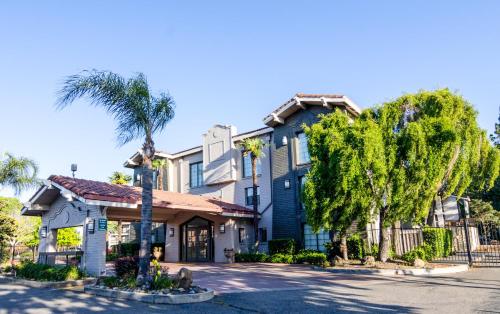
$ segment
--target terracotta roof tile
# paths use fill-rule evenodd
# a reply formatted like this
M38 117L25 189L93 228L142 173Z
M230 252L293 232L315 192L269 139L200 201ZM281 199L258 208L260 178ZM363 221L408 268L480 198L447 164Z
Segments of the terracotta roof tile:
M87 200L94 200L114 202L141 205L141 198L142 188L123 185L112 184L104 182L88 180L63 176L53 175L48 179L81 197ZM239 205L221 201L218 199L196 195L165 191L153 190L153 207L164 208L172 208L208 211L219 213L251 214L253 211L245 207Z

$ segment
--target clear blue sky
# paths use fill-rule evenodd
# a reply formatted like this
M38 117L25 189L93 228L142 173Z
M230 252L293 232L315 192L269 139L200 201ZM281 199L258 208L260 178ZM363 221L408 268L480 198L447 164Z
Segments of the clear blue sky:
M168 90L177 102L176 117L156 140L157 149L173 152L200 144L202 133L216 123L233 124L242 132L263 126L262 118L297 92L345 94L365 108L408 92L445 87L458 91L477 107L481 126L491 132L498 116L500 85L500 1L323 1L173 1L84 1L78 3L66 1L11 1L0 3L0 150L31 157L39 163L42 178L52 174L70 175L70 163L79 163L78 177L106 180L112 171L123 170L122 164L140 145L139 140L120 148L116 146L113 120L100 109L90 107L82 101L61 112L54 110L55 94L65 76L87 69L111 70L127 76L140 71L146 74L154 90Z

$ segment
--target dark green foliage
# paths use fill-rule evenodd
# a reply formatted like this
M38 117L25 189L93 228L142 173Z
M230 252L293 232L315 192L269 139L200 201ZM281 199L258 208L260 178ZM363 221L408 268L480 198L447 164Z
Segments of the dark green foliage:
M132 277L136 277L138 273L139 263L138 265L139 262L137 257L123 257L116 259L114 262L116 275L121 278Z
M117 253L108 253L106 256L106 261L112 261L116 260L119 256Z
M432 248L428 245L425 244L420 246L416 247L408 252L407 252L401 256L401 259L409 263L413 263L417 258L422 260L424 261L428 261L432 259Z
M430 259L444 257L448 256L452 253L453 247L453 238L452 231L444 228L432 228L428 227L423 229L423 233L424 243L429 246L430 250L430 254L427 259Z
M327 256L326 254L321 252L307 251L302 251L295 256L295 262L299 264L303 264L305 263L313 265L322 266L327 263Z
M238 253L236 254L235 255L235 261L238 262L242 263L249 262L253 263L256 262L269 262L270 260L270 256L266 254L262 253Z
M286 254L279 253L272 255L270 258L270 262L273 263L283 263L290 264L294 263L294 256L290 254Z
M304 128L308 141L311 164L303 194L308 222L314 230L324 229L344 232L356 220L362 224L372 219L377 213L381 219L379 229L387 228L397 221L411 221L423 224L436 195L447 196L451 194L460 196L468 189L481 191L490 189L499 173L500 152L489 143L485 132L478 127L477 113L469 102L446 89L432 91L424 91L414 94L408 94L379 106L364 110L352 124L341 110L322 116L319 122ZM379 232L379 260L387 261L390 245L386 232Z
M113 246L113 251L117 252L120 256L137 256L138 254L140 245L137 243L122 243L117 245Z
M0 245L4 244L4 243L14 235L16 230L16 222L13 218L6 215L4 215L0 213ZM0 252L1 255L4 252Z
M112 288L121 286L121 282L120 278L113 276L107 276L109 277L104 277L100 278L99 283L109 288Z
M360 235L356 234L347 237L347 243L348 259L362 259L365 255L364 241ZM325 248L327 249L328 258L331 260L336 256L342 256L340 248L340 241L333 241L325 244Z
M274 239L269 241L269 251L270 255L273 255L278 253L287 254L294 254L296 251L296 244L294 239Z
M75 266L67 266L63 267L53 266L42 264L38 264L28 261L18 266L16 271L17 276L22 278L31 279L42 281L56 281L75 280L83 278L84 274Z

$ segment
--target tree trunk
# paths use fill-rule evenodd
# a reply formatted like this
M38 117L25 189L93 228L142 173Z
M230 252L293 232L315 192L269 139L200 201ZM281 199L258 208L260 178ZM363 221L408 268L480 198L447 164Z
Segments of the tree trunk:
M119 256L121 255L121 251L122 237L122 221L120 220L118 221L117 230L118 244L117 248L117 252Z
M256 171L257 163L257 159L252 153L251 157L252 167L252 173L253 193L252 198L254 217L254 222L253 220L254 228L254 229L255 250L258 251L259 240L258 237L258 209L257 188L257 175Z
M427 225L432 226L436 226L434 225L438 222L436 221L435 220L435 212L438 211L442 212L442 199L441 195L437 194L434 199L432 203L432 206L429 212L427 219Z
M10 251L10 264L13 265L14 265L15 249L16 246L15 243L11 243L10 246L11 250Z
M163 192L163 167L159 167L158 172L158 179L157 188L158 190L162 190Z
M151 239L152 217L153 178L153 174L151 164L152 158L154 155L154 147L151 140L150 142L146 141L144 145L143 164L142 198L141 213L141 236L139 256L139 266L138 283L142 283L147 276L149 271L151 250Z
M390 237L389 233L390 227L386 227L385 224L385 219L387 208L388 207L384 207L380 210L379 227L379 260L385 263L387 260L389 256L390 242Z
M347 236L345 232L344 231L341 235L341 243L340 248L342 256L342 257L344 260L348 260L348 256L347 241Z

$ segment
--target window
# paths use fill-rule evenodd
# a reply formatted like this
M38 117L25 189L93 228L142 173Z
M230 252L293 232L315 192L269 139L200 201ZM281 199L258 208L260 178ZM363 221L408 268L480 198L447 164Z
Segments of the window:
M244 178L251 177L252 175L252 171L251 154L242 154L242 158L243 176ZM261 175L262 171L261 170L261 161L259 157L257 160L256 171L256 175Z
M305 164L310 162L310 158L307 145L307 139L306 134L302 132L297 134L297 164Z
M313 232L311 226L307 225L304 225L304 248L307 249L315 250L320 251L326 251L324 244L330 242L330 235L328 231L322 229L316 234Z
M259 238L261 242L267 242L267 229L265 228L259 228Z
M190 187L192 188L199 187L203 185L203 164L202 162L198 162L196 163L191 163L190 166Z
M301 207L302 210L305 210L305 206L304 205L302 193L303 193L305 184L306 182L306 176L300 176L299 179L299 185L300 183L299 190L299 200Z
M239 243L243 243L245 240L245 228L240 228L238 229L239 233L238 235L239 237Z
M248 187L250 188L245 188L245 204L248 205L253 205L253 187ZM257 187L257 205L260 205L260 187Z

